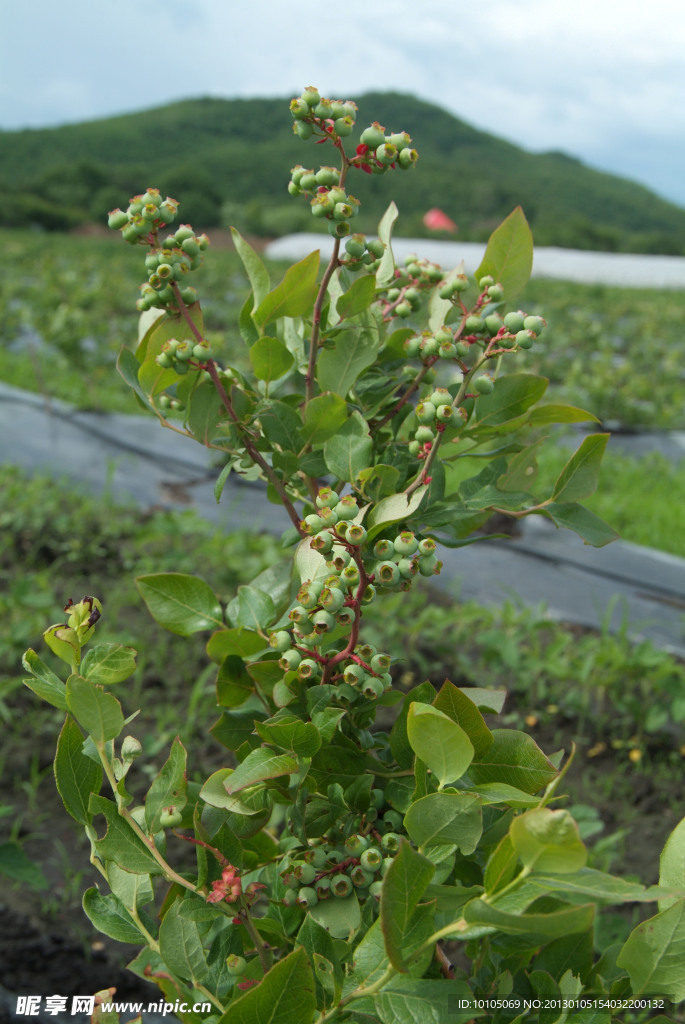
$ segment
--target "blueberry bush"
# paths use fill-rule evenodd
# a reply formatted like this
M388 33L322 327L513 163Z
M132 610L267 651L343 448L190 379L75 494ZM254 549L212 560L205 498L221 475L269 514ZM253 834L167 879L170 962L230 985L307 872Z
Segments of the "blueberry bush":
M577 824L560 802L572 752L547 755L526 732L497 726L505 691L424 682L405 693L396 683L392 653L364 641L365 607L440 571L439 547L469 545L492 513L544 516L598 547L614 539L613 531L579 502L594 492L607 434L587 435L547 493L536 493L536 459L547 426L595 419L579 408L543 402L547 380L528 372L505 373L507 357L538 345L546 322L511 305L532 269L532 238L519 208L493 233L475 279L415 257L396 267L390 238L397 211L391 203L374 239L352 230L360 201L348 190L353 180L411 170L418 160L409 135L372 123L348 153L355 130L355 103L326 100L310 87L291 103L294 132L330 154L331 165L293 167L287 192L326 222L335 246L323 270L317 251L290 267L275 287L257 252L233 232L252 290L238 317L252 372L218 364L204 334L201 306L188 277L201 266L209 240L186 223L174 228L179 203L151 188L108 217L127 243L146 249L138 347L121 351L118 368L140 403L168 427L214 449L222 461L214 492L218 502L230 474L264 482L264 499L284 509L283 556L223 606L206 581L182 572L147 573L136 580L141 598L158 624L181 636L200 634L216 670L217 719L209 732L228 751L226 766L195 782L192 757L177 738L142 799L137 797L143 747L112 689L134 671L136 651L119 643L91 643L103 606L94 596L66 605L67 619L46 629L44 643L66 667L66 681L31 649L23 658L31 690L66 714L54 763L57 787L68 812L85 828L101 883L84 893L83 908L94 925L112 938L141 946L130 970L155 982L182 1020L245 1024L322 1024L329 1021L436 1024L453 1018L516 1020L525 1014L550 1024L583 1007L576 1019L602 1023L622 1002L685 998L685 821L674 830L662 854L659 885L648 887L589 867ZM606 904L658 901L658 911L617 947L595 950L592 922ZM477 456L483 469L465 479L459 461Z

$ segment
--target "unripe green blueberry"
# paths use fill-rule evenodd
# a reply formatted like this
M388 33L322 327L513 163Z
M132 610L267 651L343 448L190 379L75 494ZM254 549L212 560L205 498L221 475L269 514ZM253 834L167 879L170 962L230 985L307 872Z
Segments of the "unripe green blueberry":
M303 531L309 535L314 535L324 528L325 524L323 519L318 515L313 513L304 517L300 524Z
M297 197L302 195L302 191L297 184L292 181L288 183L287 188L288 194L293 197Z
M370 666L373 671L377 673L384 673L388 671L391 666L392 662L390 655L381 653L373 656L370 662Z
M374 544L373 552L375 557L381 560L393 558L395 550L392 540L382 538Z
M532 348L536 340L536 336L533 331L527 330L520 330L515 336L515 342L518 347L525 350Z
M342 590L329 588L323 588L320 598L320 604L325 610L334 614L340 611L344 604L345 598L345 594Z
M418 549L421 556L434 554L437 548L436 541L429 537L430 538L425 538L419 541L418 545Z
M320 96L318 91L316 88L309 86L302 93L301 98L309 107L314 107L320 102Z
M397 563L399 572L403 580L409 580L413 578L418 571L418 564L415 559L403 558Z
M390 809L383 814L383 820L389 830L395 832L403 827L403 816L397 811Z
M360 546L364 544L367 536L367 531L361 524L351 523L348 527L345 536L345 540L350 544L354 546Z
M427 359L438 355L439 351L439 345L437 341L434 337L429 335L429 336L423 338L420 344L420 350L422 358Z
M157 356L155 361L161 368L166 369L173 367L173 361L167 352L162 352Z
M417 304L420 303L421 297L421 292L417 288L411 287L405 290L405 296L406 300L410 302L413 308L417 308Z
M311 547L322 554L327 554L332 550L334 541L332 535L328 532L321 532L312 538L311 543Z
M362 868L368 872L374 872L380 869L383 858L381 851L376 847L369 847L360 855L360 863Z
M310 139L313 134L313 127L309 122L301 120L296 120L294 123L293 128L298 137L304 140Z
M374 150L385 143L385 134L383 128L376 122L363 131L360 138L361 143Z
M362 852L366 850L369 845L369 841L367 837L357 834L352 834L346 838L344 845L349 856L359 856Z
M299 651L292 649L283 652L279 660L279 666L285 671L296 671L302 659L302 656Z
M375 578L377 583L387 587L392 587L398 584L401 578L397 564L391 561L384 561L377 564L375 568Z
M355 124L355 120L351 116L347 115L335 120L334 129L335 133L340 137L347 137L351 135L354 130Z
M328 227L328 231L331 236L335 238L343 238L350 234L351 228L348 220L334 220L329 222Z
M405 352L408 358L417 358L420 354L421 336L416 336L406 340L404 344Z
M316 892L319 900L323 900L329 898L331 894L330 890L331 888L331 881L329 877L324 875L316 881L315 886Z
M363 660L368 662L377 652L376 648L371 644L366 643L357 645L355 651Z
M204 363L210 358L211 352L211 347L209 343L204 341L194 345L192 352L193 358Z
M312 623L314 628L314 632L321 635L330 631L335 627L335 616L325 610L321 610L314 613L312 617Z
M297 594L297 600L300 606L308 612L318 606L318 598L323 588L318 586L311 581L306 581L300 588Z
M180 288L181 299L186 306L193 305L197 300L197 292L195 288L191 287Z
M354 623L355 617L355 611L350 607L343 607L336 615L336 623L341 626L348 627Z
M345 667L343 674L343 678L345 683L353 687L361 685L366 675L365 671L360 665L353 663Z
M301 632L305 632L309 631L310 624L309 613L309 609L298 603L290 612L288 617L293 622L297 624Z
M377 259L381 259L385 251L385 244L379 239L371 239L366 242L367 250Z
M320 665L312 659L308 659L304 658L300 663L297 669L298 678L302 680L313 679L318 678L321 673Z
M298 183L301 190L308 191L312 191L317 188L317 182L316 175L311 171L307 171L302 174Z
M176 348L175 353L176 360L183 362L187 362L192 358L193 352L193 347L188 341L181 341Z
M371 603L375 599L376 595L376 590L373 585L369 584L365 589L362 598L362 603L367 604Z
M533 332L537 336L539 336L545 326L545 320L538 316L527 316L524 321L524 328Z
M375 151L375 156L381 165L388 166L394 162L398 156L398 151L396 146L390 143L383 142Z
M421 401L416 407L416 415L419 423L428 424L435 420L436 412L436 407L429 401ZM411 552L402 552L406 554Z
M495 336L503 326L503 321L499 314L495 313L485 316L485 325L488 332L491 336Z
M488 297L494 302L498 302L502 300L504 296L504 291L503 286L499 283L495 283L487 288Z
M271 634L269 640L269 646L274 649L280 652L288 651L292 646L292 638L291 633L285 630L280 630Z
M364 235L360 234L353 235L346 241L345 246L346 251L352 258L359 259L364 255L366 248Z
M331 487L322 487L319 490L315 500L316 506L320 509L327 508L331 508L338 499L336 492Z
M316 872L316 867L310 862L304 861L294 863L292 870L295 877L299 881L304 885L308 885L315 880Z
M451 405L445 404L438 407L436 414L437 419L441 422L448 422L452 417L454 413L454 407Z
M476 334L484 332L486 328L484 320L479 316L475 314L470 314L466 319L464 325L464 329L467 334Z
M430 427L422 425L416 429L415 436L415 440L422 444L432 443L434 439L434 434Z
M401 838L396 832L386 832L381 839L381 847L387 852L396 853L400 846Z
M421 449L421 446L419 442L413 439L408 445L408 451L410 455L414 456L414 457L418 455Z
M443 359L451 359L455 358L457 354L456 345L452 342L444 342L440 344L438 352L439 357Z
M369 896L375 900L376 902L380 902L381 897L382 893L383 883L380 879L371 883L369 887Z
M338 898L345 898L351 894L353 886L351 879L345 874L338 874L332 877L330 888L333 895Z
M108 227L115 230L121 229L127 226L129 222L129 217L127 213L118 208L117 208L109 212L108 217Z
M298 894L298 890L292 889L287 889L283 897L282 901L285 906L289 907L293 907L297 905Z
M336 546L331 558L326 563L328 567L339 573L350 564L351 554L345 549Z
M319 102L314 107L313 112L315 116L320 119L328 119L332 118L332 104L330 100L326 98L320 98Z
M345 707L349 707L357 701L359 695L358 691L348 684L343 682L339 684L335 687L335 696L338 702Z
M494 278L490 275L485 275L478 281L479 288L483 291L495 284Z
M359 511L358 505L356 500L352 495L347 495L342 497L338 503L333 508L339 522L352 520L358 515Z
M364 696L370 700L375 700L381 697L385 691L385 687L381 679L367 675L365 678L361 688Z
M327 864L331 866L336 866L346 859L347 854L342 852L340 849L331 849L327 851ZM341 831L334 829L327 832L327 838L330 843L338 842L341 837Z
M227 971L230 976L237 977L241 976L244 974L247 967L247 960L243 957L233 953L226 958L226 963Z
M356 865L350 872L350 877L354 886L361 889L369 887L374 879L374 874L363 869L360 865Z
M161 394L158 399L158 404L161 408L166 409L170 408L171 404L171 398L165 394Z
M159 823L162 828L172 828L181 824L182 820L182 813L173 807L170 807L163 810L160 815Z
M491 394L494 388L494 381L490 376L484 375L477 378L474 382L475 389L479 394L484 395Z
M341 581L349 588L356 586L359 582L360 578L360 573L356 564L350 564L343 569L341 573Z
M512 311L506 314L503 321L509 331L515 334L523 329L526 314L519 310L520 311Z
M310 108L307 102L302 97L298 97L291 100L290 105L290 112L292 116L296 121L300 121L310 116Z
M418 563L419 571L422 576L427 577L439 573L442 563L438 561L436 555L427 555L419 558Z
M308 886L304 886L299 889L296 902L300 906L307 908L314 906L318 903L318 896L315 888Z

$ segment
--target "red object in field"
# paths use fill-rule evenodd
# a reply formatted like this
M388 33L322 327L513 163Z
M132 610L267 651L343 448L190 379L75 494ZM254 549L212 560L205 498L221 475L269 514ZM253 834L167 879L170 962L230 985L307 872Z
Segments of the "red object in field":
M433 231L447 231L451 233L456 233L458 229L456 224L439 208L432 208L423 216L423 223L426 228Z

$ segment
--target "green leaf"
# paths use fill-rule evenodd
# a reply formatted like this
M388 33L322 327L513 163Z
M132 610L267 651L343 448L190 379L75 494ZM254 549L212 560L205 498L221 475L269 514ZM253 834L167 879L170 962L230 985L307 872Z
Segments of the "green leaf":
M549 518L559 527L570 529L581 537L586 545L601 547L619 538L619 534L594 513L583 506L573 502L561 503L552 502L544 507L544 514Z
M153 834L161 829L160 818L165 809L172 806L177 810L184 810L187 798L186 763L187 757L186 750L177 736L172 743L169 757L152 783L145 797L145 817L148 833Z
M233 461L228 461L222 469L214 485L214 495L218 505L226 482L233 468Z
M248 672L244 661L236 655L228 655L220 666L217 679L217 704L221 707L240 707L255 691L254 682Z
M281 776L293 774L299 770L297 759L284 754L276 754L272 751L265 748L260 748L251 752L242 762L231 776L225 780L226 789L229 794L235 793L256 783Z
M284 709L274 717L262 723L256 723L256 730L265 742L272 744L302 757L313 757L321 746L321 738L315 726L310 722L303 721Z
M95 846L99 856L104 861L112 861L123 869L133 873L150 874L163 874L163 870L147 846L133 830L130 824L118 813L116 805L111 801L99 795L92 794L89 801L89 810L91 814L104 814L107 824L107 830L103 838L96 841Z
M304 423L301 431L303 439L312 445L322 443L338 432L347 420L348 416L346 401L337 394L328 392L313 398L306 406L304 414Z
M496 485L499 490L514 492L529 491L536 478L538 472L537 455L541 445L545 442L543 438L529 445L509 459L506 471L496 480Z
M475 757L481 757L493 742L492 734L478 708L466 691L460 690L447 679L433 702L433 707L440 711L461 727L467 735L473 746Z
M260 380L270 382L284 376L293 366L294 358L283 342L276 338L264 336L256 341L250 348L249 357L255 376Z
M181 912L186 898L179 896L163 916L159 931L159 942L160 952L168 969L182 979L194 983L201 982L208 972L208 968L200 934L199 923Z
M522 373L499 377L491 394L479 396L475 408L476 421L474 425L476 429L484 426L499 427L516 419L537 403L545 392L549 383L548 379L535 375Z
M252 247L245 240L237 229L231 226L231 233L234 245L246 271L253 293L255 306L259 305L269 292L270 286L269 273L261 259Z
M65 624L54 624L44 631L43 638L46 644L55 655L74 670L79 666L81 658L81 645L75 630Z
M547 891L561 892L592 897L597 900L612 903L635 902L651 902L667 893L667 888L659 886L646 887L640 883L632 881L590 868L583 868L577 872L570 874L555 874L542 869L529 878L529 882Z
M600 465L610 434L593 434L585 438L577 450L567 463L556 481L552 497L555 501L560 500L568 502L590 497L597 488Z
M47 889L49 884L40 867L29 858L17 843L10 841L0 843L0 874L15 881L40 889Z
M140 364L131 350L127 346L122 346L117 359L117 370L126 383L133 391L138 401L143 407L156 413L156 410L149 400L145 391L141 386L138 379L138 372L140 368Z
M408 519L417 511L425 494L427 489L426 485L422 485L409 496L402 492L395 494L383 499L372 510L367 520L368 540L370 541L388 525Z
M463 1012L455 1009L458 999L472 998L472 993L467 983L453 980L446 985L442 980L404 978L395 978L376 995L373 1000L365 998L352 1006L362 1008L361 1003L372 1005L382 1024L444 1024L452 1018L459 1021Z
M466 732L454 721L437 708L427 704L413 703L409 709L407 717L407 728L408 738L413 750L430 769L438 781L440 790L448 783L458 780L467 770L474 756L474 748Z
M43 700L62 711L67 712L66 692L65 684L40 658L33 650L29 648L22 658L22 665L31 674L32 678L23 680L24 684Z
M113 685L126 679L135 671L137 650L117 643L104 643L91 648L86 654L80 667L81 674L92 682L101 685Z
M96 744L101 745L119 735L124 727L124 718L120 703L114 696L104 691L89 680L73 673L68 679L66 685L66 698L68 709L77 721L93 739Z
M327 900L320 901L313 907L309 908L308 913L316 923L335 939L343 939L349 942L361 925L361 912L356 891L354 891L348 896L341 899L333 897Z
M568 810L562 809L554 810L544 807L527 810L513 819L509 832L514 848L524 867L529 870L562 874L572 874L584 867L587 859L587 849L581 841L577 823Z
M539 405L531 411L529 419L532 424L539 425L554 423L565 423L586 422L590 421L599 422L598 418L593 414L585 410L576 407L563 404L548 403L543 405Z
M482 833L482 812L479 798L467 792L462 793L435 793L429 794L412 803L405 816L404 823L408 833L414 842L424 851L431 850L441 846L451 846L458 847L464 855L470 855L476 848Z
M144 393L150 397L163 391L178 380L178 376L173 369L164 369L156 363L156 357L161 354L164 344L174 338L180 341L186 340L193 344L197 343L198 337L188 323L186 317L179 314L172 316L168 314L155 320L136 349L136 357L142 364L138 371L138 381ZM203 319L199 303L186 307L187 316L192 320L199 335L203 335ZM196 374L197 370L190 373Z
M516 808L523 808L536 807L539 803L539 798L503 783L483 783L475 787L469 787L467 791L479 797L484 805L503 803Z
M411 930L412 922L418 904L433 876L435 868L430 861L412 848L404 839L383 880L380 909L380 920L385 942L386 951L391 964L397 970L405 972L405 963L411 950L407 948L406 935Z
M530 277L533 261L533 238L526 219L520 206L517 206L490 236L483 259L475 274L476 282L486 275L490 275L503 286L505 297L508 303L525 285Z
M395 273L395 261L391 246L391 240L393 227L399 215L398 207L392 201L378 224L378 236L385 246L385 250L376 273L376 279L379 286L389 285L394 279Z
M484 756L473 760L469 771L469 775L474 785L491 782L503 782L527 793L535 793L552 781L558 774L554 766L531 737L521 731L510 729L492 730L493 742Z
M107 865L107 880L112 891L127 910L138 909L154 901L154 892L150 876L146 874L137 874L125 871L111 861Z
M334 347L322 349L317 364L317 379L322 390L332 392L345 398L363 371L375 362L381 339L377 326L367 317L365 321L354 325L354 329L343 331L335 340ZM356 284L361 284L365 281L370 281L373 288L375 283L372 275L357 280Z
M202 580L197 577L185 574L167 572L169 573L148 574L136 578L136 587L154 619L165 628L176 634L186 636L201 630L223 628L223 621L221 607L211 588Z
M320 254L318 250L306 257L301 261L288 268L282 281L260 301L252 315L253 320L261 330L270 322L281 317L296 317L308 315L312 310L318 289L317 282Z
M100 766L83 752L84 737L72 718L67 716L58 739L54 764L54 771L57 789L68 813L83 825L92 823L92 815L89 810L90 793L99 793L103 776Z
M232 1002L226 1011L218 1020L218 1024L301 1024L312 1020L316 1009L314 977L304 948L300 946L283 959L277 962L265 976L258 986L251 988Z
M212 382L203 382L193 392L189 402L189 407L186 417L187 426L197 441L204 446L209 446L215 435L218 422L224 413L223 405L219 394Z
M383 464L378 464L359 471L354 482L362 492L365 498L374 503L378 503L382 499L391 495L396 492L399 478L399 471L397 467Z
M390 735L390 746L392 754L400 767L405 769L410 767L414 759L414 752L409 742L407 732L407 718L412 703L417 702L428 705L435 699L435 691L430 681L426 681L409 691L405 696L402 710L393 724Z
M259 406L259 417L263 434L270 443L277 445L283 450L297 453L301 450L303 443L301 431L302 421L297 411L286 403L279 401L270 401Z
M355 482L360 473L370 464L372 458L373 444L372 439L368 436L361 437L355 434L345 433L343 429L327 440L324 446L324 458L328 469L337 478L351 483Z
M660 861L659 886L685 894L685 817L670 834L662 851ZM667 897L659 901L659 910L663 911L676 902L677 897Z
M376 287L375 277L371 274L366 274L355 279L349 289L338 298L336 304L336 310L341 320L347 318L353 317L367 309L374 300Z
M236 655L242 658L249 658L262 651L267 647L267 643L263 636L256 631L242 627L231 629L222 629L212 634L207 644L206 650L208 655L212 660L221 664L225 658L231 655Z
M251 585L243 585L238 588L237 597L228 607L227 611L236 627L240 627L258 631L268 626L274 619L276 615L274 604L270 595L264 591Z
M98 930L116 941L139 945L144 941L143 935L131 916L119 899L113 894L101 894L95 885L84 892L82 903L84 912Z
M352 974L347 978L350 991L363 984L367 986L372 984L380 978L388 967L384 938L381 929L380 921L376 920L369 929L363 939L355 948Z
M506 701L507 691L504 689L492 689L473 687L462 688L462 692L476 705L481 712L497 714L500 714Z
M486 892L490 895L505 887L515 877L518 861L518 857L508 832L500 841L488 859L484 873L483 882Z
M617 958L617 964L629 973L633 995L650 994L661 994L677 1002L685 999L685 897L674 903L665 910L644 922L632 931Z
M536 913L509 913L485 903L479 898L466 905L463 916L471 926L490 927L505 934L559 938L558 936L585 932L592 927L595 910L594 904L589 904L560 909L546 914Z

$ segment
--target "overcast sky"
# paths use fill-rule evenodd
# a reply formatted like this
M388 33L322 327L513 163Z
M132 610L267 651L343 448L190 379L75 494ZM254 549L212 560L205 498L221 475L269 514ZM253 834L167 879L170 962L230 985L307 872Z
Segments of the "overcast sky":
M348 0L333 4L294 0L166 0L145 4L129 0L5 0L0 23L0 128L43 127L99 118L202 95L223 97L292 96L311 83L327 96L352 98L370 89L404 90L439 104L470 123L535 151L562 149L590 165L638 180L667 198L685 205L685 15L681 0L493 0Z

